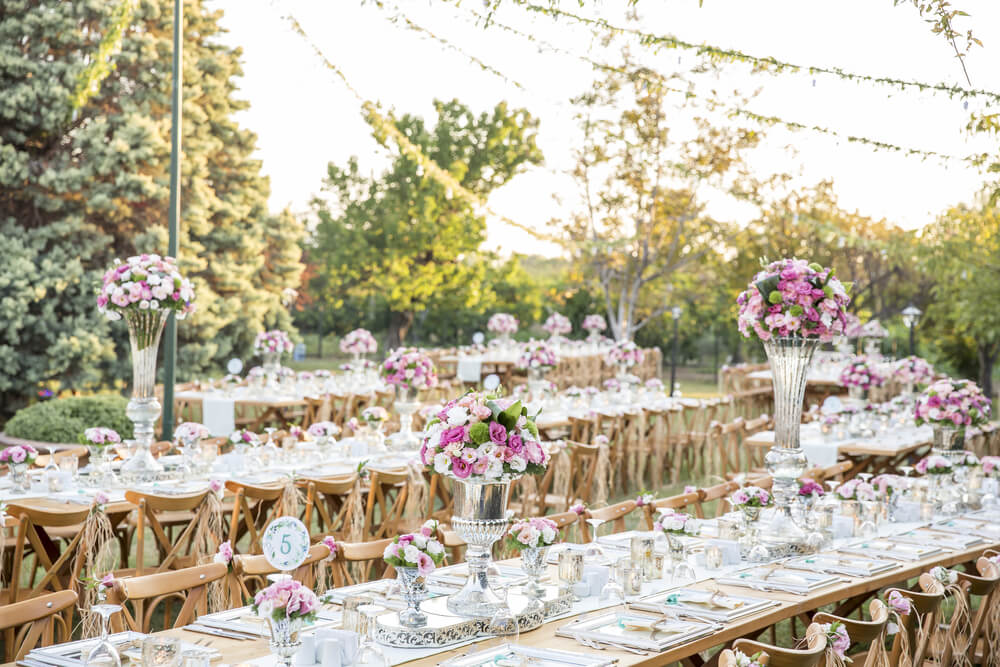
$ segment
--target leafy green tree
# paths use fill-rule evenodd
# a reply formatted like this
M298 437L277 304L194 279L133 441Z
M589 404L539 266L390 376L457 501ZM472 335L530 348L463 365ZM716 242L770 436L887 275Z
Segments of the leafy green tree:
M313 200L313 209L319 221L313 245L308 249L317 266L317 275L309 287L336 308L350 300L364 300L374 294L385 300L389 313L388 347L398 346L406 337L417 314L439 303L450 303L453 308L474 306L484 299L481 288L487 267L475 258L485 237L485 221L481 213L422 172L423 168L407 157L400 154L385 173L373 178L362 174L355 157L344 168L330 163L324 185L324 196ZM511 110L503 103L478 116L458 101L436 102L437 124L431 128L420 118L406 114L395 121L400 130L432 160L455 177L464 188L483 198L531 164L541 163L542 155L535 142L537 123L526 110Z
M0 339L10 353L30 359L48 331L89 332L74 349L65 351L63 363L25 374L17 365L0 368L0 383L26 391L31 383L52 379L72 387L81 378L74 370L103 361L104 379L128 377L124 326L108 327L99 321L92 298L101 273L112 257L166 249L173 1L137 0L131 14L122 14L120 3L68 0L62 2L6 1L0 9L0 161L0 223L17 226L28 248L60 247L73 258L52 268L65 274L42 302L33 303L34 296L0 282L0 301L17 303L11 310L39 314L32 320L10 322ZM198 313L178 327L180 376L213 368L230 356L248 354L255 332L266 326L290 326L289 314L281 305L282 290L298 285L301 223L286 212L274 216L267 210L268 184L252 154L256 137L239 127L232 116L247 104L234 98L240 51L219 41L221 12L207 10L200 0L185 3L181 268L196 284ZM128 21L105 76L93 79L92 59L105 52L104 36L117 32L121 20ZM10 334L28 326L35 339ZM116 345L113 354L107 347L108 331ZM91 95L80 95L81 80ZM66 312L74 315L64 323L59 317ZM91 336L106 342L94 345Z

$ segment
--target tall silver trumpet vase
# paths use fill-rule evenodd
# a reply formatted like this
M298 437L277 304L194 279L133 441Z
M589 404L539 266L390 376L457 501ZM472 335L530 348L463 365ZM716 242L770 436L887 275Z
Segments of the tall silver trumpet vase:
M457 534L467 543L466 560L469 573L468 578L461 590L449 596L446 606L449 611L459 616L477 618L490 618L502 604L502 598L490 587L487 572L491 559L491 549L493 544L504 535L508 527L507 512L511 482L517 477L511 476L493 480L479 478L453 479L453 499L454 505L452 525Z
M400 430L387 438L393 450L398 451L416 450L420 448L420 439L412 429L413 415L419 409L418 392L414 387L396 385L395 390L396 399L393 406L400 417Z
M126 416L133 422L135 449L131 457L123 465L121 469L123 480L129 483L154 481L164 468L153 458L150 448L154 440L154 425L161 413L161 406L155 394L157 351L169 311L160 309L156 310L131 310L124 315L129 333L133 371L133 389L132 396L126 407Z
M944 457L952 463L953 469L964 456L965 432L964 427L951 427L934 424L933 429L933 444L932 453Z
M806 471L808 463L799 441L802 410L808 368L819 342L817 338L773 338L763 344L770 363L773 378L775 435L774 444L765 457L765 464L773 479L773 494L775 502L774 517L761 533L761 541L776 552L797 552L802 550L806 541L806 532L793 521L792 511L798 492L798 479Z

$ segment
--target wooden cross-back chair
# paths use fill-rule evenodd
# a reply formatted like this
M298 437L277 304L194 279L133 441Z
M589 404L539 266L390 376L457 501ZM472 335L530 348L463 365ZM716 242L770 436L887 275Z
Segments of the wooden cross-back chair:
M520 516L532 516L544 514L548 506L560 507L563 499L553 495L550 491L552 486L555 468L553 464L555 456L562 456L567 454L561 452L554 455L553 460L541 477L535 477L535 487L526 487L523 483L523 477L512 484L512 498L508 505L510 509L515 511ZM450 518L450 514L438 519L446 521ZM427 515L436 518L432 513Z
M729 508L727 498L741 486L736 482L725 482L707 488L697 489L698 500L695 504L695 508L696 516L700 519L706 518L706 504L716 502L715 510L713 516L716 517L722 516Z
M698 490L693 492L680 494L656 500L643 506L643 511L646 525L648 530L653 530L654 524L659 515L659 509L663 508L667 508L675 510L684 510L693 505L697 508L700 496Z
M894 640L890 655L890 665L900 665L904 645L901 639L904 632L908 640L910 665L922 665L928 654L930 636L934 633L929 631L936 627L939 608L944 598L944 587L926 572L919 577L921 592L892 588L885 590L886 597L894 591L909 599L915 612L900 616L901 626Z
M233 575L231 585L228 592L230 604L234 608L249 604L256 592L267 586L267 576L280 572L267 561L265 555L235 555L232 564ZM311 546L304 561L292 574L292 578L310 589L314 588L316 581L316 564L330 556L330 550L326 545L319 543Z
M807 471L804 477L812 479L821 484L829 480L842 479L843 475L852 469L853 465L851 461L842 461L829 466L818 466Z
M71 640L71 627L62 613L66 612L70 615L78 600L77 593L69 589L14 603L4 605L0 614L0 628L4 641L4 662L10 663L24 659L25 655L33 649Z
M228 480L225 487L235 496L229 529L229 541L235 547L244 536L249 537L249 544L243 551L247 553L262 553L261 539L265 528L271 521L280 516L280 499L285 490L284 484L254 485Z
M134 532L136 545L135 575L189 567L196 564L193 539L197 527L195 517L211 490L207 490L194 493L181 495L160 495L130 490L125 491L126 500L137 506ZM145 562L147 528L152 532L154 545L158 555L157 564L147 566ZM178 528L178 534L169 535Z
M569 440L577 442L592 442L596 434L595 423L595 418L591 418L579 417L571 415L569 418L570 425Z
M214 562L182 569L119 579L108 589L107 598L108 603L122 605L122 612L112 617L111 626L116 633L125 630L147 633L152 630L152 618L160 605L172 601L182 601L175 619L171 622L167 613L164 617L164 627L178 628L191 623L207 611L207 595L208 585L225 577L228 565Z
M806 630L806 647L802 649L787 649L746 639L738 639L733 644L733 649L738 650L749 656L761 651L768 656L767 667L815 667L823 659L828 639L817 623L812 623ZM727 657L720 656L719 667L737 667L730 651Z
M645 449L648 456L645 467L645 474L644 479L648 480L646 488L658 488L663 484L666 477L665 473L673 467L674 462L673 451L670 446L671 423L675 412L669 408L645 409L644 434Z
M394 538L387 538L373 541L357 543L337 543L338 548L336 556L332 564L332 572L334 587L342 587L384 578L391 578L395 576L394 568L383 561L383 551ZM356 565L357 572L352 574L350 565Z
M307 428L315 422L330 421L333 413L332 401L329 393L321 396L315 397L307 396L303 398L306 404L305 413L303 419L303 426Z
M438 473L432 473L429 480L428 505L426 513L428 517L443 521L449 520L453 512L454 502L451 490L449 486L445 481L445 477ZM435 507L437 500L442 504L440 508Z
M954 616L943 634L941 645L932 647L939 657L937 661L939 665L959 664L962 657L968 657L968 664L988 664L982 659L988 656L989 644L984 641L982 645L983 649L977 661L977 644L983 639L988 629L989 615L997 601L998 589L1000 582L1000 566L985 557L980 557L976 563L977 575L959 571L957 584L963 595L970 613L966 623L958 623ZM972 596L980 597L979 606L973 615ZM954 649L962 650L963 646L967 648L961 657L953 653Z
M772 420L770 416L766 414L762 414L755 418L744 421L744 440L755 434L771 429L772 425ZM746 470L751 470L763 467L763 448L755 447L744 447L746 454L747 465Z
M307 528L312 532L314 519L316 524L315 530L312 534L315 540L328 535L341 538L345 529L345 521L350 508L346 501L358 480L358 473L353 473L345 477L327 478L300 478L295 482L306 490L305 510L302 519Z
M618 483L624 484L623 465L625 458L625 415L618 415L604 414L599 412L594 415L594 424L591 438L586 442L593 442L597 435L603 435L608 438L610 450L611 484L611 493Z
M713 455L716 460L716 468L715 473L723 477L730 472L737 472L742 468L740 459L745 429L745 420L741 417L736 417L732 422L726 423L713 422L709 427L706 439L707 450L706 456Z
M567 442L568 452L570 459L570 483L565 497L547 497L545 501L546 508L550 507L560 511L565 511L576 502L588 504L592 501L597 472L600 449L599 445L593 445L577 442Z
M403 514L409 489L409 476L407 470L385 470L369 467L368 496L366 501L364 530L365 540L379 539L395 535L403 522Z
M584 522L588 519L599 519L605 522L612 522L612 532L623 532L626 527L625 517L637 509L636 500L627 500L599 509L589 509L583 514ZM589 524L584 523L581 527L584 544L596 540L597 536L591 533Z
M869 645L884 644L889 617L889 610L881 600L873 599L868 605L870 620L869 621L838 616L824 612L817 613L813 617L812 622L820 624L830 624L836 622L843 624L849 635L852 647L860 644ZM876 654L870 651L863 653L851 655L852 663L855 667L874 667Z

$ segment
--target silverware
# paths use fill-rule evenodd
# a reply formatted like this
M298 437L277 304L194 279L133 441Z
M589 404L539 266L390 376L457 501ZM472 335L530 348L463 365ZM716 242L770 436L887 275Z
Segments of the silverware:
M638 655L649 655L648 651L641 650L628 645L618 643L611 641L588 638L578 635L574 635L574 639L579 643L589 648L602 651L608 648L614 648Z
M231 632L196 624L185 625L183 629L192 632L239 640L252 640L257 639L260 637Z

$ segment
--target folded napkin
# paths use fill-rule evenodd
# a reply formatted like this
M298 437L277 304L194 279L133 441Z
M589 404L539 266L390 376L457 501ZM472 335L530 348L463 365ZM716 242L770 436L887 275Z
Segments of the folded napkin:
M212 436L229 436L235 429L235 401L231 398L207 396L202 400L202 420Z

